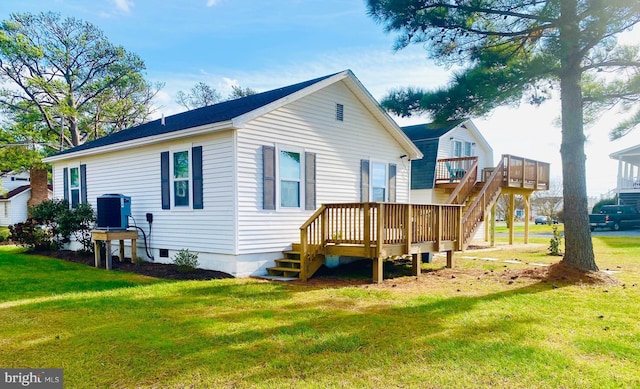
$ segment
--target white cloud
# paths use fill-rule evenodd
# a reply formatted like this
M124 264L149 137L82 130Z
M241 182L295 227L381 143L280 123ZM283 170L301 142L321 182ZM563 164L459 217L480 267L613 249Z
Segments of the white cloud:
M112 0L117 8L119 10L126 13L129 13L134 5L133 1L127 0Z
M206 6L208 7L212 7L216 5L217 4L219 0L207 0L207 2Z

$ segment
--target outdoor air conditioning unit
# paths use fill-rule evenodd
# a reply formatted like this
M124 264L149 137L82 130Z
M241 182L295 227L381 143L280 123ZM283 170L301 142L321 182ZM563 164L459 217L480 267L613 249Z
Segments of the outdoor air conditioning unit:
M116 230L126 230L128 226L128 219L131 214L131 197L120 194L105 194L97 198L97 229Z

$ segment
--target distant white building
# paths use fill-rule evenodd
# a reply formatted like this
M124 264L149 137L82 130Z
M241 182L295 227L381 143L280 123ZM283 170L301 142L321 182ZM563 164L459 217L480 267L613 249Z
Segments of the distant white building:
M617 184L616 191L619 203L623 205L630 205L634 206L640 210L640 145L636 145L620 151L610 154L610 158L618 161Z
M4 227L25 221L28 216L28 208L32 195L32 193L30 173L26 171L20 172L9 171L0 173L0 226ZM51 188L48 188L47 195L42 194L50 199L52 196ZM44 180L43 185L47 186L46 177L46 171L44 171Z

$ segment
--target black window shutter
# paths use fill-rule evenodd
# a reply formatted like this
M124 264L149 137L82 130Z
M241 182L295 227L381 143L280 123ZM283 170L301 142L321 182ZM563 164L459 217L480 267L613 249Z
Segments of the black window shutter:
M162 209L170 209L170 193L169 170L169 151L161 152L161 199Z
M276 182L275 159L275 148L271 146L263 146L262 150L263 154L263 209L272 210L276 209Z
M193 209L203 209L203 171L202 150L202 146L197 146L192 148L193 190Z
M388 184L389 190L389 197L388 201L391 202L396 202L396 180L397 168L396 164L389 164L389 180Z
M316 210L316 154L308 152L305 155L305 210Z
M369 167L370 163L369 160L361 160L361 202L368 202L370 197L369 194Z
M80 167L80 183L81 199L81 203L86 204L88 203L87 191L86 172L86 164L81 164Z
M64 192L63 197L67 204L70 204L69 193L69 173L68 168L64 168L63 171L63 188Z

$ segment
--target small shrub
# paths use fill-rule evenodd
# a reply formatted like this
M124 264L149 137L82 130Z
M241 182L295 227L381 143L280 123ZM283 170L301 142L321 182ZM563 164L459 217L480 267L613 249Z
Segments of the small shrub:
M10 234L10 232L8 229L0 228L0 242L3 242L7 240Z
M549 251L549 255L558 256L562 256L561 248L562 238L557 226L553 226L553 236L550 240Z
M93 245L91 237L91 230L93 229L95 222L95 216L93 210L89 204L78 204L76 208L70 209L66 209L56 218L59 225L59 231L61 235L68 238L69 236L73 235L82 246L82 251L89 253L93 251Z
M79 204L75 209L69 209L67 201L62 200L49 200L29 208L30 219L23 223L19 223L10 228L12 240L17 243L35 249L59 249L66 243L70 242L71 235L75 236L76 240L81 244L84 252L92 252L93 248L90 232L94 225L95 218L93 210L89 204Z
M199 265L198 258L198 254L190 252L188 249L181 249L173 258L173 263L177 266L178 270L185 273L194 272Z
M10 234L10 239L14 242L27 247L38 250L45 250L58 248L54 239L53 238L54 230L44 227L33 218L29 218L24 222L9 226Z

